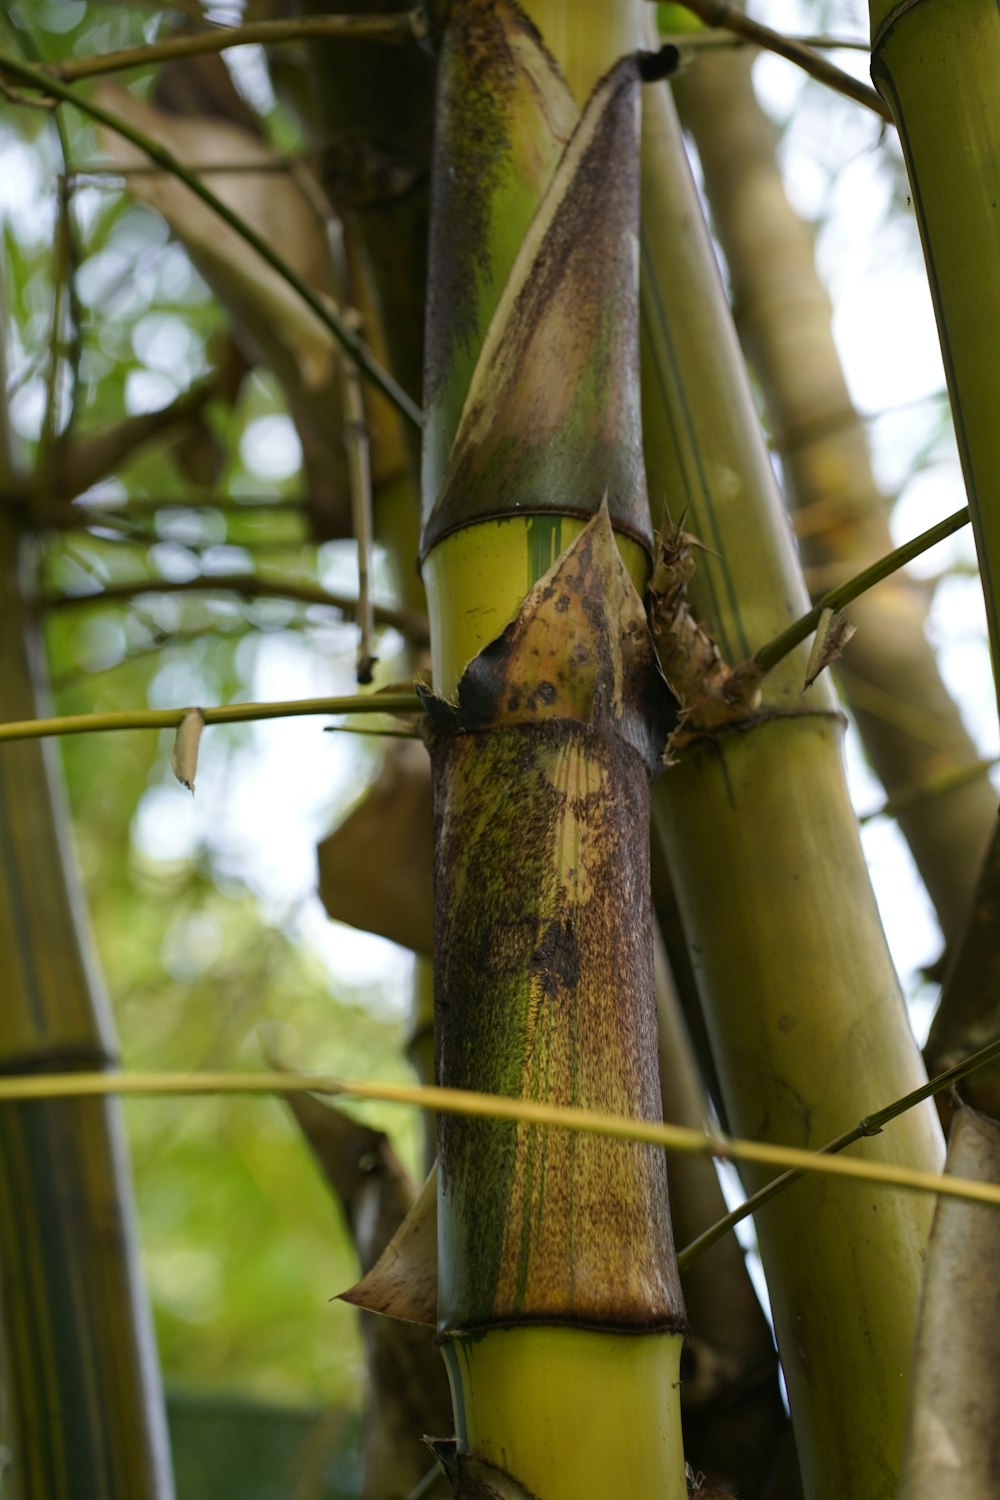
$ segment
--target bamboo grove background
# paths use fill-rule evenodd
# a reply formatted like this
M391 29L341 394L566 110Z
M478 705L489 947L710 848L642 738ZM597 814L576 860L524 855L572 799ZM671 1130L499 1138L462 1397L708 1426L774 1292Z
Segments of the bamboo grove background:
M554 715L574 722L583 780L613 776L663 742L651 657L629 657L645 573L641 473L655 525L668 522L650 597L659 660L687 715L651 796L655 964L642 979L643 899L623 887L590 915L591 954L624 941L636 1014L582 991L615 1028L607 1053L574 1054L572 1102L655 1115L655 1079L600 1060L660 1052L664 1119L735 1136L815 1149L996 1039L996 717L981 605L995 639L995 355L1000 265L1000 23L987 2L770 7L777 38L710 4L581 6L456 3L407 14L375 5L206 7L19 0L0 26L5 382L0 448L0 721L206 706L209 726L24 741L0 748L0 1052L4 1075L279 1068L399 1082L434 1079L431 928L477 943L479 974L503 968L488 931L505 902L523 928L564 899L532 841L546 770L523 805L504 801L527 743L490 685L497 652L459 689L458 678L574 538L552 587L593 591L565 650L596 628L616 674L564 685ZM952 1200L930 1198L832 1177L793 1186L755 1218L796 1431L786 1415L771 1335L734 1234L690 1248L727 1207L705 1158L669 1152L670 1200L688 1327L677 1410L680 1309L656 1151L591 1137L515 1132L449 1118L439 1126L446 1183L440 1282L434 1260L433 1133L415 1112L372 1101L342 1109L295 1093L262 1099L60 1100L0 1104L0 1270L4 1324L1 1493L16 1496L327 1496L685 1494L919 1497L995 1493L996 1210ZM907 330L870 325L872 371L855 411L824 278L850 303L852 274L873 268L886 298L923 284L914 209L940 324L966 496L943 390L901 401L879 382L908 357ZM809 633L783 634L810 606L967 501L941 548L850 600L846 643L836 613L814 614L834 664L803 697ZM986 1063L938 1099L954 1176L997 1183L997 1076ZM592 1281L560 1268L540 1226L530 1254L516 1220L545 1224L544 1173L571 1177L591 1223L608 1216ZM446 1083L515 1094L510 1059L481 1045L517 992L485 991L482 1011L438 1047ZM914 865L893 864L884 916L932 935L921 954L895 940L921 1036L944 981L922 1064L864 870L897 828ZM849 1154L935 1174L945 1161L935 1105L915 1100ZM378 715L212 723L211 706L251 700L350 700L359 688L387 688ZM444 1366L430 1333L524 1317L520 1330L450 1346L471 1454L420 1445L454 1430ZM509 1198L489 1229L474 1218L485 1163L498 1140L518 1142ZM502 655L508 704L532 691L534 632L564 625L528 612ZM98 69L95 57L244 24L247 48L168 47ZM545 1423L608 1429L606 1475L546 1435ZM617 865L642 869L646 795L626 777L613 800L632 809ZM442 828L434 919L427 755L412 735L429 718ZM861 844L840 772L842 711L863 806L882 808ZM512 334L497 327L540 265L555 290ZM565 919L544 968L553 996L574 991ZM313 892L315 842L328 915L401 945L415 960L330 926ZM403 1278L387 1288L377 1258L404 1219ZM456 959L438 973L439 1007L477 982ZM496 525L513 474L532 519ZM707 203L725 290L681 143L684 129ZM607 491L625 566L590 515ZM501 119L517 120L509 175L494 172ZM823 45L872 26L872 93L864 51ZM404 1314L402 1323L327 1300L360 1279L352 1300ZM485 862L470 854L462 818L492 830ZM747 1162L736 1196L762 1188L776 1168ZM485 785L467 746L497 732ZM636 303L626 233L641 202ZM627 751L597 743L609 701ZM496 880L512 839L529 880ZM566 746L532 751L541 766L576 765ZM556 1036L544 1087L561 1100ZM416 423L424 406L422 537ZM411 694L432 663L437 701ZM659 1204L643 1242L637 1201ZM781 126L756 101L753 67ZM610 67L641 43L647 62Z

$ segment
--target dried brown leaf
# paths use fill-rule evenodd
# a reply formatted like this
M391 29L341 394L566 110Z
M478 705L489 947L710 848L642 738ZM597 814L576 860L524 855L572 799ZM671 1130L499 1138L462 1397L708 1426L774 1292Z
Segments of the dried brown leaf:
M435 1165L414 1204L375 1264L357 1284L341 1295L341 1299L360 1308L404 1321L435 1326L437 1317L437 1171Z
M202 732L205 726L205 717L201 708L194 707L187 710L176 732L174 745L171 757L171 768L178 781L194 795L198 755Z
M539 1500L536 1496L519 1483L511 1474L473 1453L460 1452L455 1440L429 1440L428 1444L443 1471L451 1483L457 1500Z
M651 628L662 672L680 704L679 723L669 742L668 753L698 737L750 718L760 703L760 672L751 660L732 668L724 659L715 640L695 616L687 600L688 586L695 573L693 549L702 543L685 531L683 519L674 527L666 524L658 539L656 559L649 587Z
M357 807L318 847L320 896L330 916L362 930L371 931L429 957L433 934L433 818L430 767L427 751L421 743L403 741L389 751L379 776Z
M808 689L823 671L842 655L844 649L856 632L856 627L848 621L842 611L826 608L821 613L806 669L804 689Z

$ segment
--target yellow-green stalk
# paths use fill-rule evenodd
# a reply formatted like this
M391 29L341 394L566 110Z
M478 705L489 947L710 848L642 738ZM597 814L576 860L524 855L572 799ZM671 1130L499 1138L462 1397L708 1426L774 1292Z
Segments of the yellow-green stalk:
M6 1415L4 1441L11 1454L6 1479L21 1500L169 1500L173 1488L153 1336L141 1288L119 1106L110 1100L68 1100L3 1106L0 1119L0 1269ZM0 747L0 1064L5 1073L88 1071L114 1066L111 1022L80 929L80 896L65 857L62 805L50 762L51 747L36 741ZM0 509L0 717L29 718L38 713L33 676L40 645L24 592L27 584L19 532L8 509Z
M644 427L650 488L701 542L685 613L683 580L693 558L677 537L669 578L658 577L664 668L692 711L674 765L654 787L654 822L665 845L703 1002L729 1123L734 1132L813 1147L862 1116L872 1098L913 1088L923 1076L874 902L840 763L840 721L822 684L801 697L804 663L801 649L765 678L757 705L751 679L725 675L805 608L806 600L671 103L659 87L644 93L643 255ZM758 1227L807 1495L813 1500L888 1500L896 1493L905 1416L906 1386L930 1206L812 1183L786 1194L762 1211ZM935 1169L942 1155L934 1110L925 1106L863 1148L866 1153ZM698 622L715 636L718 661ZM705 666L718 691L706 694Z
M1000 14L993 0L871 0L872 78L891 107L907 167L930 281L983 580L995 672L1000 654L1000 428L996 414L997 347L1000 330Z
M454 0L441 47L428 308L423 567L428 592L436 698L429 699L437 844L435 996L439 1081L522 1097L593 1104L646 1118L659 1115L646 827L649 775L669 709L650 649L640 597L650 541L637 406L635 251L639 5L591 6L584 25L577 6ZM557 1500L603 1500L613 1492L678 1500L685 1494L676 1382L683 1314L671 1239L663 1156L590 1147L554 1131L450 1119L439 1121L439 1327L454 1393L457 1444L442 1457L455 1482ZM612 524L629 562L627 571L612 541Z
M746 48L699 56L675 86L681 118L697 144L716 235L725 253L738 331L759 378L783 467L785 497L793 511L800 552L814 596L893 548L886 503L872 473L866 431L854 410L832 333L831 301L816 272L813 234L788 201L776 156L777 131L756 100L751 75L754 53ZM902 572L857 600L849 610L857 632L837 677L874 768L891 797L940 772L973 764L979 754L943 681L925 633L927 606L924 591ZM915 804L898 818L936 909L947 943L961 931L996 810L996 795L982 777L942 797Z

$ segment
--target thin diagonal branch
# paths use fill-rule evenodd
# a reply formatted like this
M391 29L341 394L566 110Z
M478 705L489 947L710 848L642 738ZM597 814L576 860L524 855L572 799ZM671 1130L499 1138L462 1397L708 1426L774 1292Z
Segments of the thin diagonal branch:
M255 250L299 295L370 379L408 420L418 427L422 422L421 410L390 373L376 361L370 351L331 308L326 300L249 225L206 186L197 173L191 171L157 141L118 115L41 70L2 51L0 55L0 71L76 107L96 121L128 140L158 165L175 176Z
M825 592L811 610L756 652L753 660L762 673L768 672L801 643L816 627L825 609L840 609L938 543L964 527L970 520L969 507L964 507L836 587Z
M875 90L836 66L804 42L786 36L747 17L741 10L720 0L682 0L683 5L709 27L724 29L784 58L801 68L818 81L870 109L888 123L893 123L890 109Z
M151 65L219 52L238 46L253 44L266 45L298 40L323 40L346 39L399 44L420 39L425 31L419 10L377 15L338 15L287 20L270 20L207 31L191 32L165 38L154 43L68 60L47 66L45 71L54 78L69 82Z
M1000 1038L893 1103L867 1116L851 1129L820 1148L820 1155L837 1154L864 1137L879 1134L886 1124L1000 1057ZM733 1228L803 1176L803 1170L788 1170L778 1176L708 1228L678 1254L678 1263L682 1271Z
M352 596L337 594L310 583L288 578L272 578L257 574L220 574L200 576L190 580L145 579L132 582L110 583L95 593L49 596L42 601L46 609L119 602L146 595L218 592L231 592L246 598L274 598L293 599L306 604L332 608L347 616L357 613L358 601ZM372 604L372 617L377 624L391 627L418 644L426 644L428 639L427 619L413 611L384 605Z

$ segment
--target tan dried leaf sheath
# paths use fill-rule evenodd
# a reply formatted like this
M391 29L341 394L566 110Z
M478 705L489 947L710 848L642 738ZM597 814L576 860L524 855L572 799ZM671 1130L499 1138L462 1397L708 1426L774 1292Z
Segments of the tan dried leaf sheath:
M676 527L666 527L657 540L657 554L649 587L650 621L661 669L680 706L678 724L667 744L667 757L691 741L752 717L760 703L760 671L751 660L732 667L725 661L713 637L695 617L687 600L687 589L695 571L693 548L702 544L683 529L683 517Z

